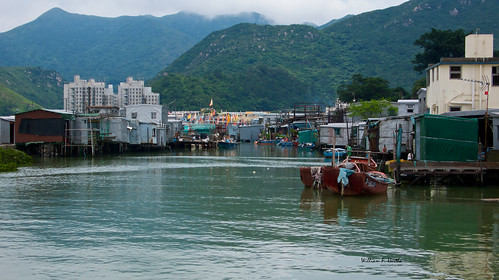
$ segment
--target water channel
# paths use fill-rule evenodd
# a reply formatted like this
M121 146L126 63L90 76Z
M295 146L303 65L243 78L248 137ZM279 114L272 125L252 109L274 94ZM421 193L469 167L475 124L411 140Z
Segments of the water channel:
M486 199L499 197L499 186L407 186L389 188L387 195L368 197L346 197L341 199L327 190L319 191L304 187L300 180L298 167L324 164L324 159L319 153L272 146L258 146L249 143L232 150L188 150L89 158L36 159L33 165L12 173L0 173L0 279L334 279L493 279L499 277L499 203Z

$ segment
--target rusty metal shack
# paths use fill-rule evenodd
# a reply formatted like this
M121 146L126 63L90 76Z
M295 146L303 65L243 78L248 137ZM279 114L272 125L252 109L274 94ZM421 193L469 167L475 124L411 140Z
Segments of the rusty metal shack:
M70 112L59 110L37 109L37 110L25 112L15 115L15 144L19 149L34 153L60 155L63 153L63 147L69 136L65 133L70 126L71 121L75 119L73 114Z

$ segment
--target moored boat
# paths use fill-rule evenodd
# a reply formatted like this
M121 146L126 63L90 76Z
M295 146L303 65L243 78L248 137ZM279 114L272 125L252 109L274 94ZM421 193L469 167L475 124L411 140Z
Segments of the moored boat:
M327 157L333 157L334 154L335 158L341 158L346 156L347 152L345 149L340 148L337 148L333 149L328 149L323 152L324 156Z
M306 149L311 150L315 149L316 146L315 143L311 143L307 142L308 143L300 143L298 144L298 148L302 149Z
M232 148L237 147L238 143L237 142L225 141L218 141L217 144L218 147L221 148Z
M275 140L269 140L261 139L256 142L259 145L276 145L277 143L277 141Z
M286 138L285 138L281 140L276 144L279 146L288 147L292 147L293 145L293 141L290 141Z
M300 174L302 182L307 186L314 187L325 187L335 193L348 196L353 195L369 195L386 193L389 184L393 181L383 173L376 171L377 164L372 159L357 157L352 157L345 160L338 166L300 167Z

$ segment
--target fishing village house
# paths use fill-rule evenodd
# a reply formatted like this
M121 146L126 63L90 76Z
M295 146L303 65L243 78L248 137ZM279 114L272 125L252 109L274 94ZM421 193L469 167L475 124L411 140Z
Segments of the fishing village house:
M426 70L427 85L426 92L420 91L419 99L424 102L424 109L430 114L477 118L481 120L479 124L479 141L483 146L499 148L499 124L498 115L492 112L499 108L499 57L493 57L493 42L494 38L492 34L471 34L465 37L465 57L449 58L442 58L439 63L429 66ZM484 125L487 119L487 126Z
M70 112L59 110L38 109L32 111L20 113L15 115L15 137L14 137L16 146L22 150L35 153L59 155L64 154L64 148L69 136L67 133L67 129L71 126L71 122L74 121L74 115Z
M144 104L137 104L135 105L129 105L125 107L126 113L126 119L129 120L129 124L127 128L130 134L129 144L134 145L142 145L146 144L157 145L164 147L167 143L167 135L168 113L167 109L160 105Z
M118 94L114 94L112 85L106 86L105 82L97 82L93 79L85 80L76 75L73 82L64 85L64 110L53 110L41 109L15 115L15 144L21 148L30 152L48 155L90 154L115 151L121 152L133 147L139 148L164 147L173 141L173 135L166 135L169 130L167 109L159 104L159 94L153 93L150 87L145 87L143 81L136 81L129 77L126 82L120 83Z
M453 111L461 111L486 110L488 101L488 108L499 108L499 57L493 57L493 34L469 34L465 40L465 58L442 58L440 62L429 66L426 70L426 76L427 82L425 102L430 114L441 114Z
M0 145L5 144L14 144L14 131L15 117L13 116L3 116L5 117L0 117Z

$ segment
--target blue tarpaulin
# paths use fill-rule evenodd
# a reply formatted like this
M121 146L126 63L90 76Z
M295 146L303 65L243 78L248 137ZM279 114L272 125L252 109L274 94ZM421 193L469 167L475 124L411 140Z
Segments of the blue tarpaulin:
M340 168L340 171L337 180L338 183L342 183L344 185L342 186L347 186L349 182L348 177L349 176L354 173L354 171L349 169L344 168Z

